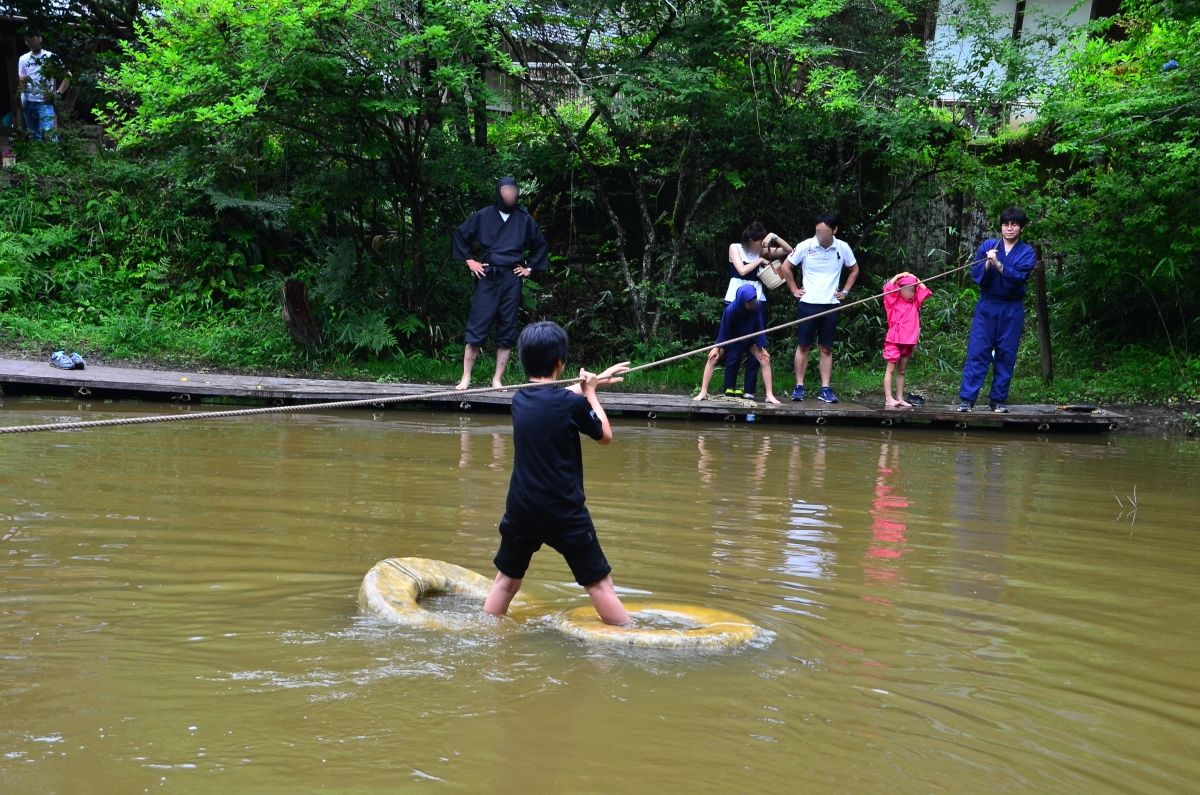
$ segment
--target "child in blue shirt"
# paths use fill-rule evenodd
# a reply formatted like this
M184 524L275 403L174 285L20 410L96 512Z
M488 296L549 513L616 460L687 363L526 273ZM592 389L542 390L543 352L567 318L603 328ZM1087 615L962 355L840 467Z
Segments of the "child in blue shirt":
M726 395L731 394L737 382L737 376L744 361L749 369L755 361L755 357L766 348L765 325L756 289L753 285L744 284L738 287L731 302L724 309L715 342L719 344L760 331L756 337L722 346L716 350L723 350L725 354L724 386ZM767 404L779 404L773 393L773 380L769 365L762 372ZM705 398L712 372L706 368L697 400Z

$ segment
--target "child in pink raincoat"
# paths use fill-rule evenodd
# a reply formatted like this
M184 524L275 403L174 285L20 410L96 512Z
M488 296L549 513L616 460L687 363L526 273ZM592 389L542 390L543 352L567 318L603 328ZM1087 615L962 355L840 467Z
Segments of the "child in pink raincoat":
M905 372L917 344L920 331L920 307L933 294L918 278L907 272L903 272L896 275L885 284L886 293L883 299L887 320L887 331L883 347L883 357L887 363L884 378L885 405L890 408L911 407L911 403L904 399ZM895 375L896 389L894 396L892 390L893 375Z

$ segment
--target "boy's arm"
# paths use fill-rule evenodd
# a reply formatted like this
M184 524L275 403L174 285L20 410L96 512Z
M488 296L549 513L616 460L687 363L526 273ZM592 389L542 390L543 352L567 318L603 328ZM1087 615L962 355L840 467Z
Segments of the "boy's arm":
M598 387L609 386L623 381L623 374L630 369L630 362L626 361L611 366L596 376ZM568 390L583 395L582 382L567 387ZM587 371L581 370L581 378L583 373Z
M572 389L584 397L590 409L590 414L600 426L600 434L597 438L592 432L587 432L601 444L608 445L612 440L613 434L610 422L601 404L596 391L598 387L623 381L621 374L629 370L629 362L623 362L608 368L600 374L593 374L581 368L579 375L580 380L578 384L573 385ZM577 422L580 428L586 427L579 418Z
M601 436L595 440L605 446L612 441L613 435L611 425L596 392L600 379L598 375L581 369L579 374L581 393L588 403L594 416L601 426Z
M593 412L600 423L602 428L602 437L597 440L599 444L606 445L612 442L613 436L611 425L607 416L599 400L597 393L593 389L590 391L585 391L584 397L588 400Z

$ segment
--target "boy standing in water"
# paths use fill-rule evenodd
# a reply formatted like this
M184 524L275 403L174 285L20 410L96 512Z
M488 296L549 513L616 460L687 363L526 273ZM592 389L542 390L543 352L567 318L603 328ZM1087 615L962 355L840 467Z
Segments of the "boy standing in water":
M580 369L580 383L567 388L535 387L520 389L513 396L514 459L505 512L499 526L501 543L494 559L498 572L483 608L488 614L503 616L520 588L533 554L545 543L563 555L577 582L586 590L600 618L608 624L629 624L629 616L614 590L610 567L600 546L585 502L580 434L585 434L604 445L612 441L612 428L597 395L597 388L622 381L621 374L629 370L629 362L622 362L597 375ZM518 356L531 383L557 381L566 367L568 336L559 325L545 320L526 327L519 337Z
M908 408L913 405L904 399L905 372L919 338L920 326L920 308L933 292L909 272L901 272L885 284L885 294L883 299L887 320L887 329L883 349L883 357L887 363L884 378L885 405L889 408ZM894 398L892 392L893 373L896 379L896 392Z

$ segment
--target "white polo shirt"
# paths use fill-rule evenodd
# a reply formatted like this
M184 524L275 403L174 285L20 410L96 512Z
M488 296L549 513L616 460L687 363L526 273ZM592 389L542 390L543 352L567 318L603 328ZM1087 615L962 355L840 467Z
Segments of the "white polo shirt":
M856 265L855 257L849 245L835 237L828 248L821 247L815 236L797 245L787 259L792 265L802 268L802 286L805 292L799 301L811 304L832 304L840 302L835 297L838 290L843 269Z

